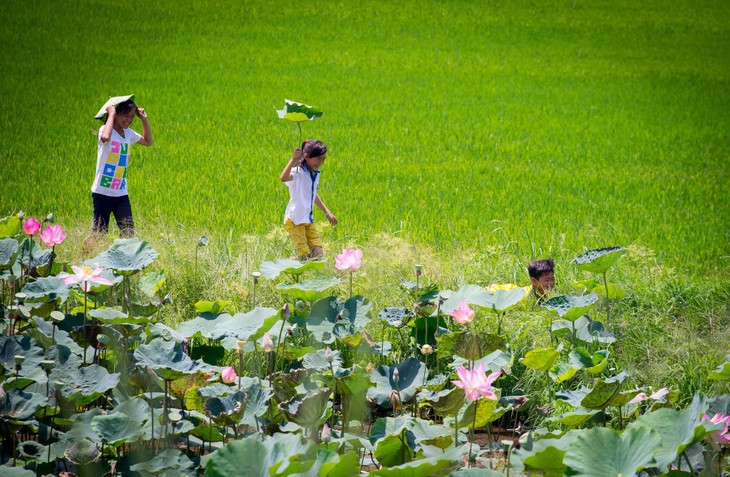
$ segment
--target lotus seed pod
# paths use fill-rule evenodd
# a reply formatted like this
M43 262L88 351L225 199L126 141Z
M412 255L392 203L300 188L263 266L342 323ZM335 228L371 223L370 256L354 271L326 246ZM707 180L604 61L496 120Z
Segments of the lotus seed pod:
M26 359L27 358L23 355L14 355L15 364L18 365L19 365L23 364Z
M427 355L429 355L433 353L433 347L427 344L424 344L421 348L421 350L422 354Z
M58 392L59 391L64 387L64 383L60 381L54 381L53 384L54 390L55 388Z
M197 244L198 247L203 246L207 246L208 244L208 238L204 235L200 237Z
M20 303L24 303L24 302L27 298L27 294L26 294L22 292L19 292L15 294L16 300Z
M50 371L54 365L55 363L55 361L51 360L44 360L40 362L42 369L44 369L46 371Z
M57 310L50 312L50 317L53 322L58 323L64 320L65 316L63 312Z
M303 311L305 308L305 303L301 300L297 300L295 304L295 310L298 311Z
M46 216L45 221L46 221L50 223L55 223L55 217L54 213L50 213Z
M179 422L182 418L182 416L179 412L175 411L172 411L168 413L168 417L171 422L175 423Z
M261 273L257 271L253 271L255 272L252 272L253 281L255 285L258 284L259 280L261 276Z

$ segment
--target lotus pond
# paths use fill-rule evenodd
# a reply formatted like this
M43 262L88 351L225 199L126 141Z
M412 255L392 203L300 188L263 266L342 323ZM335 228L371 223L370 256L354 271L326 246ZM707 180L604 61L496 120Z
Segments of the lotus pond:
M2 430L2 475L121 475L128 476L233 475L372 476L501 475L720 475L728 470L730 395L682 395L670 387L629 386L629 373L609 364L616 337L612 330L623 318L611 308L622 295L621 287L610 282L612 268L627 251L618 245L578 254L571 263L593 277L574 285L574 294L537 298L524 288L506 284L487 287L469 284L450 291L428 281L423 265L414 266L413 280L397 284L413 305L376 308L368 298L354 293L364 256L347 248L334 261L301 262L283 259L261 263L248 282L253 295L248 310L235 310L230 301L197 301L192 318L168 327L160 313L176 299L165 294L167 273L153 270L159 253L144 239L118 239L106 250L78 265L61 261L55 249L66 239L62 227L20 215L0 220L0 281L2 292L0 419ZM513 341L525 330L510 318L517 312L532 313L549 338L541 346L516 353ZM517 371L549 382L550 403L517 391L513 378ZM265 286L275 289L283 306L271 307L257 301L256 290ZM730 356L707 377L719 383L730 381ZM195 249L208 245L203 236Z

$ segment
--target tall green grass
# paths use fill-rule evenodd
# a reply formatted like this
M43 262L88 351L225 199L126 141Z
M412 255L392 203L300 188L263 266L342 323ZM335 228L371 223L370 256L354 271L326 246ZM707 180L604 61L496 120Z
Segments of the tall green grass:
M382 232L449 253L472 249L477 257L495 247L508 247L516 256L535 257L608 245L635 245L653 250L659 261L695 277L728 277L728 137L730 113L730 5L721 1L576 2L482 1L415 2L260 1L184 3L168 1L116 3L91 0L52 2L10 0L1 11L0 49L0 209L7 215L21 209L38 216L53 210L63 223L87 226L92 215L89 194L95 163L94 113L110 95L133 93L149 113L156 144L150 149L135 147L129 181L136 222L146 228L161 226L185 235L199 229L220 240L227 235L265 235L280 225L287 196L277 177L299 139L295 125L276 119L272 106L282 107L284 97L317 105L325 112L322 119L304 125L306 136L322 138L331 148L322 178L321 196L340 219L339 227L323 231L334 246L372 241Z

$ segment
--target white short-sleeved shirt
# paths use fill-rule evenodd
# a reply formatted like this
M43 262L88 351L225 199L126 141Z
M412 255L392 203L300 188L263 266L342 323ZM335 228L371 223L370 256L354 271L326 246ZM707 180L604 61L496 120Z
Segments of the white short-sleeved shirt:
M113 129L109 143L101 142L102 126L99 131L98 138L98 146L97 163L95 179L91 189L91 192L113 197L120 197L128 194L127 183L127 169L129 165L131 145L139 142L142 136L130 129L125 129L123 138Z
M319 185L319 171L312 171L303 164L291 170L292 180L284 183L289 189L290 199L285 212L284 223L289 219L296 225L308 223L313 223L313 207Z

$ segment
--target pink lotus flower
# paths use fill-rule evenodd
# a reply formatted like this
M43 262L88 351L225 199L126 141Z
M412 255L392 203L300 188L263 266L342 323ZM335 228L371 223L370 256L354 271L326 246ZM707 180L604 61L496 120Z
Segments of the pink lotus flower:
M627 404L635 404L642 401L649 400L647 399L657 400L665 396L670 392L668 388L663 388L650 395L642 392L637 394L634 398L630 400Z
M81 267L75 266L71 266L75 274L70 274L63 272L58 275L58 278L62 278L64 280L64 284L68 285L81 282L83 291L88 292L91 290L91 283L105 285L113 285L113 282L101 276L101 274L104 270L97 266L96 270L86 266Z
M362 263L362 258L363 254L361 249L350 249L344 248L342 254L336 256L336 268L340 270L347 270L354 271L361 267Z
M41 227L40 223L34 218L30 217L24 221L23 225L23 229L26 234L30 236L37 234Z
M490 390L492 383L502 374L501 370L496 372L487 377L482 362L473 372L462 366L456 370L460 380L452 380L451 382L458 387L464 389L466 396L469 400L474 401L483 396L491 400L497 400L496 394Z
M266 333L263 335L262 342L262 348L264 352L268 353L272 352L274 348L274 344L272 339L269 334L270 333Z
M62 226L58 225L53 225L48 227L42 231L40 236L42 240L46 246L51 247L62 244L67 236L63 231Z
M457 323L462 324L466 324L474 320L475 314L474 310L469 307L466 300L462 300L461 303L460 308L448 313L451 315Z
M724 429L718 431L712 434L712 439L721 444L730 444L730 434L729 430L730 422L730 415L725 415L720 413L716 413L711 419L707 414L702 415L701 421L709 420L713 424L720 424L724 423Z
M227 384L234 383L237 378L237 376L234 370L231 366L227 366L223 368L221 372L221 376L222 382Z

